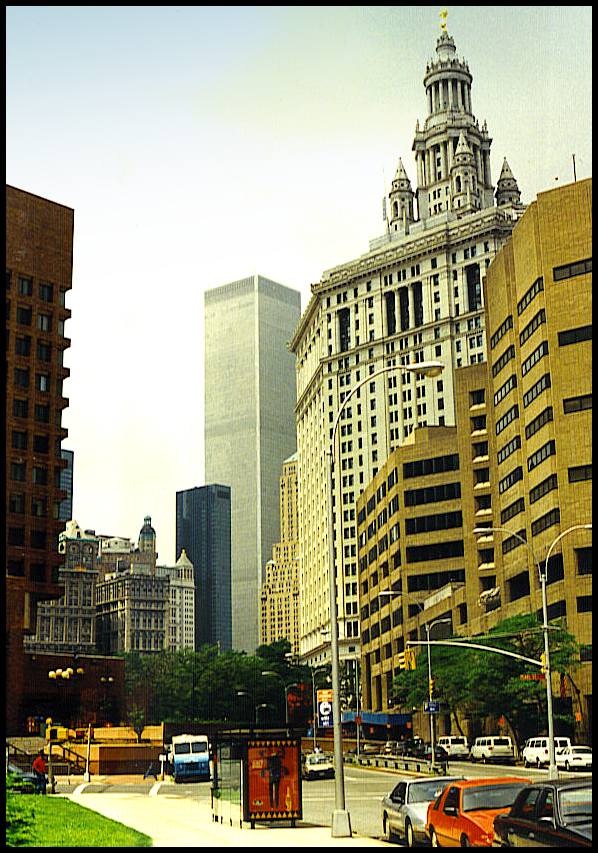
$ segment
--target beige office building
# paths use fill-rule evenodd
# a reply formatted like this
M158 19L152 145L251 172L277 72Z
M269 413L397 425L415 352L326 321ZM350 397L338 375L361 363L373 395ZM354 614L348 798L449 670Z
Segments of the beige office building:
M413 145L418 183L415 193L401 159L391 185L385 234L371 241L368 253L327 271L312 289L312 296L289 346L296 357L300 546L300 653L303 660L315 664L330 657L327 506L325 460L334 420L346 396L361 381L382 367L438 359L444 364L443 377L419 379L406 372L379 376L366 383L345 407L339 424L333 482L340 656L354 658L359 652L360 632L355 501L392 452L409 438L417 424L455 425L454 372L460 367L486 361L481 280L497 251L505 243L523 210L517 183L505 159L495 190L490 177L490 137L485 121L481 124L472 112L471 75L466 61L458 58L452 37L443 32L437 42L435 58L427 65L424 81L428 112L422 128L417 122Z
M261 588L261 643L266 644L285 639L290 642L292 654L299 654L299 585L298 562L298 511L297 454L295 453L283 463L283 471L280 480L280 516L281 522L280 541L274 544L272 550L272 558L266 565L266 578Z
M435 629L436 638L452 631L461 635L482 633L505 618L520 613L534 613L542 620L541 590L536 562L547 567L548 621L563 618L581 646L581 658L565 683L553 672L553 692L570 701L580 740L589 740L592 705L591 654L592 555L590 530L570 528L592 522L591 267L591 179L539 194L489 268L484 287L489 362L455 372L456 427L417 429L410 443L393 452L358 500L359 572L362 642L363 706L376 711L388 711L393 676L406 641L425 637L424 624L440 618L451 620ZM473 529L483 527L503 529L524 537L532 551L507 532L473 536ZM396 593L380 597L380 591Z

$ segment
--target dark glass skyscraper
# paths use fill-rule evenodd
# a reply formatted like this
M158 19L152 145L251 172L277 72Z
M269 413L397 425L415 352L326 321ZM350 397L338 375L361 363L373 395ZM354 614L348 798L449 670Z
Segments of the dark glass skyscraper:
M177 559L183 548L194 568L195 592L195 649L205 644L219 645L221 650L231 650L232 644L231 578L231 487L220 485L208 485L176 492L176 549Z

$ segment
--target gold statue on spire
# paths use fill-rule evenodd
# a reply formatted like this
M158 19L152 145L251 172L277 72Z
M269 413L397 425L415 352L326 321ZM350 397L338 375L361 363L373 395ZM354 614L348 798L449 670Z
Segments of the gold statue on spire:
M440 21L440 27L442 32L446 32L446 24L448 13L447 7L443 7L439 15Z

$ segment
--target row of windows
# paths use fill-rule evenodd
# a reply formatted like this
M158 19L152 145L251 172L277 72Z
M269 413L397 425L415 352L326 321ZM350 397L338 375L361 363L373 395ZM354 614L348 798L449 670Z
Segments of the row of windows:
M541 324L546 322L545 310L543 307L532 319L522 331L520 334L520 346L522 346L525 342Z
M509 441L497 454L497 464L499 465L503 462L514 452L521 447L521 438L518 433L514 438Z
M459 454L449 454L428 459L420 460L404 463L403 468L403 479L451 471L459 470Z
M501 524L504 524L517 515L522 512L523 512L525 507L524 498L519 498L507 507L501 512Z
M25 276L17 276L17 293L22 296L32 297L34 288L33 283L33 278ZM52 302L54 297L54 285L50 283L39 283L38 288L38 295L40 299L46 302ZM11 289L12 279L12 271L6 270L6 288L8 292Z
M525 431L526 439L529 439L547 423L553 421L553 410L551 405L544 410L526 426Z
M513 421L519 417L519 413L518 404L515 404L496 422L496 434L497 436Z
M539 345L522 363L522 376L525 376L540 359L548 354L548 341L542 341Z
M514 373L499 389L494 396L494 405L497 406L507 395L511 390L517 387L517 379L515 374Z
M494 379L498 374L506 365L511 359L515 358L515 350L514 345L511 344L500 357L492 366L492 375Z
M580 261L555 267L553 269L553 275L554 281L557 281L587 273L592 272L592 258L588 258Z
M490 342L490 346L493 350L500 340L506 333L508 330L513 328L513 318L511 314L506 318L501 325L497 330L491 337Z
M529 457L527 461L528 468L528 472L530 472L548 457L556 453L556 446L554 440L550 440Z
M592 393L571 398L567 398L563 400L564 410L565 414L583 410L592 409Z
M592 340L592 326L590 325L585 326L563 331L558 333L558 340L559 346L565 346L588 340Z
M539 276L534 282L518 303L516 308L519 316L533 300L538 293L544 290L543 282L543 278Z
M537 520L532 523L531 527L532 537L537 535L549 527L560 523L560 512L559 508L554 508Z
M461 498L461 486L460 482L453 482L417 489L405 491L404 496L405 507L456 499Z
M26 482L26 462L16 462L12 461L10 469L10 480L18 482ZM32 483L38 485L47 485L48 477L48 468L34 465L32 468ZM61 469L55 467L54 472L54 486L60 489L60 477Z
M406 562L409 563L440 560L464 556L464 550L463 539L459 540L408 547L406 549Z
M524 407L529 406L538 395L551 386L551 378L549 373L545 373L523 396Z
M458 511L408 518L405 521L405 530L407 534L416 534L453 528L461 527L463 523L462 516L462 511Z

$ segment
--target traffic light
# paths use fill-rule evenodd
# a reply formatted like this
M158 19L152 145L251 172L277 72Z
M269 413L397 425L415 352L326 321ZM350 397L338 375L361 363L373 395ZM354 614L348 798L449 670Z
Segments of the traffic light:
M414 649L408 649L406 653L408 666L406 667L412 670L416 669L415 653Z
M429 698L432 699L434 694L435 686L435 682L433 678L432 677L429 681Z
M546 673L546 656L545 652L542 652L540 658L542 666L541 667L541 673L544 674Z
M408 668L408 664L406 658L406 653L403 651L398 654L398 660L400 669L406 669Z

